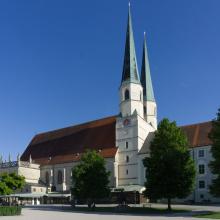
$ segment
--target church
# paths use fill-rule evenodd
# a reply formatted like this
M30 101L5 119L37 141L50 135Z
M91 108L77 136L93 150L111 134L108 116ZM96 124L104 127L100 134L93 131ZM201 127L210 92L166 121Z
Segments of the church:
M33 204L55 202L61 199L66 201L70 199L71 177L71 169L78 164L82 155L88 148L96 151L105 158L107 170L111 172L110 181L110 185L112 192L116 192L122 189L129 194L137 193L139 203L144 190L145 176L145 169L142 162L144 158L150 155L149 146L152 139L157 128L157 105L154 94L148 57L146 37L144 35L142 64L140 74L138 69L133 32L131 12L129 8L123 67L119 92L119 103L120 109L116 109L117 115L112 116L69 127L38 134L33 138L21 156L16 161L0 162L0 173L7 172L15 172L26 177L26 185L24 189L16 194L20 199ZM188 138L190 147L189 150L196 165L197 172L196 177L195 189L191 195L181 202L218 202L220 200L212 197L209 193L208 187L214 177L209 169L208 165L212 157L210 150L212 144L208 137L211 127L211 122L206 122L197 124L182 126L181 128Z

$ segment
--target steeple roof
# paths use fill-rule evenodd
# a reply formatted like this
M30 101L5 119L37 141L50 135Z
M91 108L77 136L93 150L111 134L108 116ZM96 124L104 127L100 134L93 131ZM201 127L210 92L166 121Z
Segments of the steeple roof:
M142 61L141 78L141 83L143 87L143 92L144 100L147 101L155 101L153 89L151 77L149 61L148 56L147 47L146 38L146 34L144 34L144 39L143 56Z
M129 5L128 20L126 36L125 52L124 56L124 60L122 78L121 83L125 81L135 82L136 83L140 83L138 71L136 55L135 48L134 38L133 34L132 21L131 15L130 4Z

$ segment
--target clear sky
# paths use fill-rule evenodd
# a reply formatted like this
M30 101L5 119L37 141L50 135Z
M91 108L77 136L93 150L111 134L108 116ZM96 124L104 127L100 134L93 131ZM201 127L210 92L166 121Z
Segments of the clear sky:
M128 8L128 0L95 0L91 1L55 0L9 0L2 0L0 4L0 134L0 152L7 158L10 151L14 159L18 152L22 153L34 135L38 133L116 114L119 112L119 104L118 91L121 78ZM166 116L172 120L176 120L179 125L201 122L213 119L220 103L220 0L135 0L131 1L132 9L133 25L139 69L141 61L143 38L143 32L147 31L147 40L153 85L158 108L158 114L159 120Z

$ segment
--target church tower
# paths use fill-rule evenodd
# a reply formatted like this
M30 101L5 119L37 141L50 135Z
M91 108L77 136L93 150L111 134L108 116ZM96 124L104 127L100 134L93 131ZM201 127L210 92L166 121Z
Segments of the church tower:
M139 78L135 47L132 24L131 12L129 5L128 20L126 38L124 59L122 75L121 82L119 90L120 102L120 113L116 120L116 145L118 148L116 156L115 165L115 173L116 187L122 187L124 188L133 186L137 186L142 184L140 172L142 164L142 160L140 160L139 154L142 147L149 133L155 130L144 118L144 112L143 87Z
M143 117L143 90L139 77L136 55L134 39L133 33L132 22L130 7L129 5L128 22L126 36L125 52L124 56L124 60L122 76L120 90L120 111L123 117L127 116L131 116L134 112L138 112L136 113Z
M146 35L144 32L143 56L142 60L141 77L141 83L143 87L143 102L144 108L143 106L144 112L144 117L146 121L150 124L156 129L157 127L157 106L155 101L154 94L151 77L149 61L148 56L146 39Z

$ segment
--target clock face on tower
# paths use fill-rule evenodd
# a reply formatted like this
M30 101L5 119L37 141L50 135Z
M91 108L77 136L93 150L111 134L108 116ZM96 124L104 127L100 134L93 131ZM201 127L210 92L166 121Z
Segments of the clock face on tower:
M130 125L131 122L130 119L126 119L123 121L123 124L126 128L126 126Z

